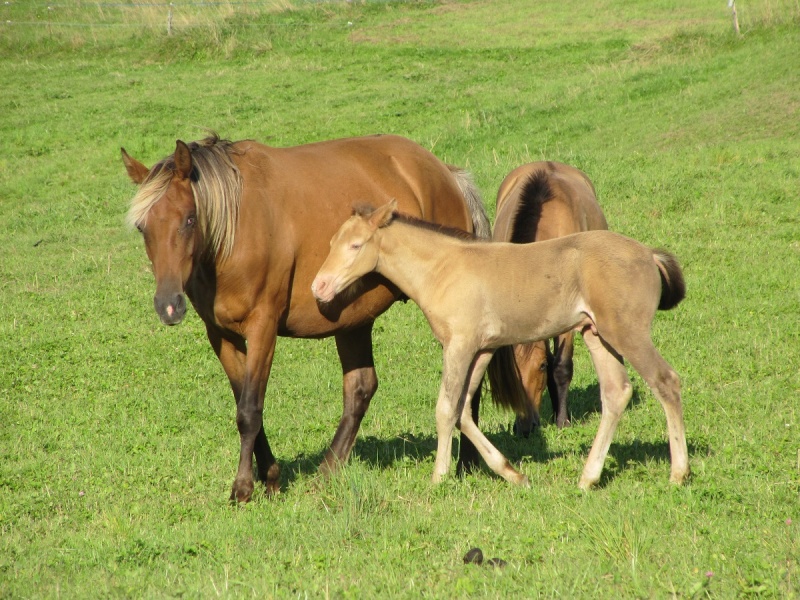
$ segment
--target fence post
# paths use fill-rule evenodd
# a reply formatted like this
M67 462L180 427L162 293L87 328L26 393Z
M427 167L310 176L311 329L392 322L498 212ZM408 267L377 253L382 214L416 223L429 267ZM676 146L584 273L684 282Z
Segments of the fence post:
M170 1L168 11L167 30L168 36L171 36L172 32L173 7L174 4Z
M737 13L735 5L735 0L729 0L728 5L732 12L732 19L734 31L737 36L741 36L740 30Z

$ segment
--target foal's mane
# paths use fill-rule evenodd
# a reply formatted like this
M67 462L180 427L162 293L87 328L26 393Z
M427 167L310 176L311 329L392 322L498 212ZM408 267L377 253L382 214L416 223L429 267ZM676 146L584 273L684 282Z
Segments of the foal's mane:
M529 243L535 241L535 235L541 215L542 205L553 199L554 193L551 187L548 174L545 170L538 170L530 175L522 190L516 213L514 217L510 242L515 243Z
M396 211L393 211L392 217L387 226L396 221L403 223L422 229L445 235L454 238L467 241L477 241L481 239L474 234L455 227L446 226L434 223ZM367 217L373 213L376 209L368 205L362 205L354 208L353 214L358 216Z
M204 139L187 144L191 152L192 166L190 180L196 206L198 223L205 242L205 252L212 257L219 255L224 258L230 255L233 246L242 192L242 177L231 156L238 153L232 141L220 139L215 132ZM139 226L146 222L148 212L161 198L168 189L175 171L174 153L154 165L131 202L126 222L134 226Z

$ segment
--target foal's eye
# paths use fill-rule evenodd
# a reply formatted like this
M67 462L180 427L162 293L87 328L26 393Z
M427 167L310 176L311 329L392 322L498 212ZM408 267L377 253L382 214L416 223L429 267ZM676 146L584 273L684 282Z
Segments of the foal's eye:
M190 215L186 220L185 227L190 228L195 226L196 224L196 216L194 215Z
M541 372L545 372L547 369L547 364L548 363L544 362L540 365L539 369Z
M353 250L359 250L362 246L362 244L360 243L352 243L350 247Z

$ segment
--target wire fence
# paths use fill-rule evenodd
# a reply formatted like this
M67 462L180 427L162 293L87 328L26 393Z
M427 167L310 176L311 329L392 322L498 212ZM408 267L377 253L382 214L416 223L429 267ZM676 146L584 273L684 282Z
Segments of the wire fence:
M176 29L216 23L237 14L250 14L291 9L303 6L322 4L325 0L226 0L204 1L200 0L136 2L83 2L79 0L73 3L57 2L23 2L11 0L1 0L0 13L3 25L7 27L47 27L51 32L53 28L99 28L162 29L170 34ZM393 0L369 0L367 1L385 3ZM340 0L347 3L352 0Z

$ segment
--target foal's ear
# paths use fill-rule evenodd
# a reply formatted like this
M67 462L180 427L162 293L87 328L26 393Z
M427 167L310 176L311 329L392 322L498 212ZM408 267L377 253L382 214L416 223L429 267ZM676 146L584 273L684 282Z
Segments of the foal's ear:
M397 208L397 200L393 198L388 203L377 209L373 212L369 219L370 225L376 229L387 226L391 221Z
M175 169L175 173L179 178L188 179L191 173L192 167L191 151L187 145L182 140L176 140L176 149L174 155Z
M128 155L124 148L121 148L122 159L130 179L137 184L141 184L145 179L149 173L149 169L144 165L135 159Z

